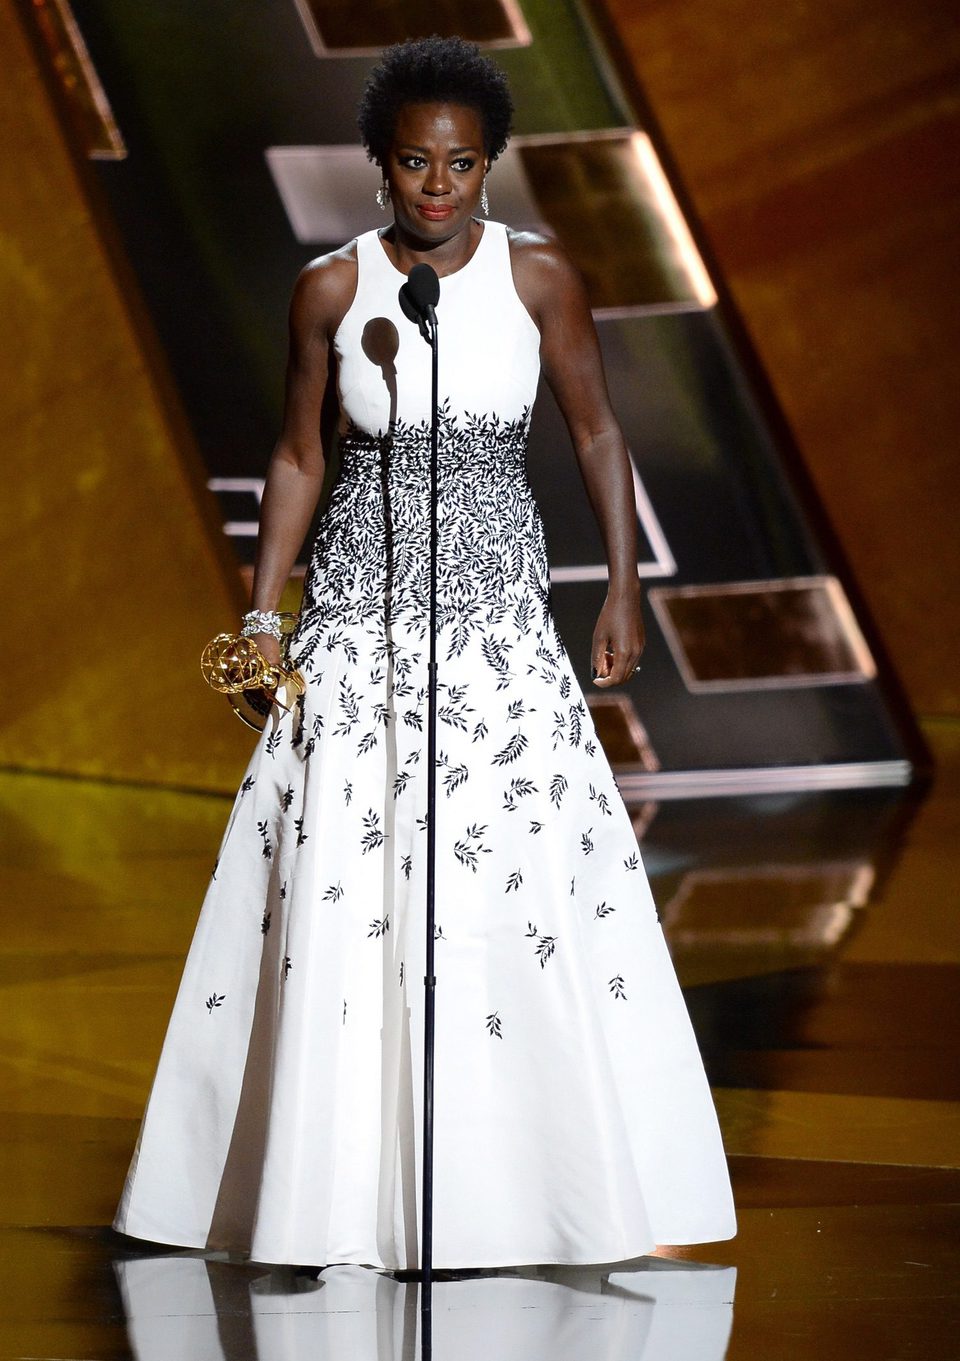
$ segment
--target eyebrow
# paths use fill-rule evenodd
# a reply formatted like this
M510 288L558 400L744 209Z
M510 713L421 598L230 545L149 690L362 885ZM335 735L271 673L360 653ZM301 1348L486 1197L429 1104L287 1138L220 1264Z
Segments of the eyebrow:
M454 155L464 152L473 152L479 154L479 148L472 145L466 145L452 148L450 154ZM400 151L408 151L429 152L429 148L415 144L403 144L397 149Z

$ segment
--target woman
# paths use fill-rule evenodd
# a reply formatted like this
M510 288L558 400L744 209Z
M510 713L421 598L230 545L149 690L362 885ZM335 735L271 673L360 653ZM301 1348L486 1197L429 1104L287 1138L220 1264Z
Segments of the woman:
M192 946L115 1227L140 1238L236 1250L272 1263L358 1262L402 1271L418 1265L427 685L429 350L400 309L397 292L413 264L427 261L440 277L440 363L436 1116L434 1262L439 1269L624 1260L662 1245L717 1240L735 1232L727 1172L708 1087L626 814L551 614L543 532L524 472L525 441L541 366L565 416L609 557L609 587L592 642L597 686L618 685L633 673L643 647L632 484L624 443L607 398L596 336L581 281L557 245L475 217L489 167L505 146L512 108L502 72L461 40L432 39L391 48L371 76L360 110L361 137L384 175L378 201L392 204L394 223L307 265L293 291L286 413L266 484L249 632L276 659L276 606L319 497L325 463L317 429L331 356L339 391L341 471L313 548L292 655L308 684L294 714L274 713L240 789Z

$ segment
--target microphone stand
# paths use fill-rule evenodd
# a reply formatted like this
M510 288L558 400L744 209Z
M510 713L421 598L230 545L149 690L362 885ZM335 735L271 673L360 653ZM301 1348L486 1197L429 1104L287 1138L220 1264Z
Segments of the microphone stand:
M417 323L421 335L431 348L431 421L429 563L429 630L427 758L427 854L425 932L422 1202L421 1245L421 1310L424 1326L424 1338L428 1337L432 1305L433 1250L434 1093L435 1013L436 974L435 970L436 790L437 716L437 597L439 404L438 381L438 327L434 304L440 300L439 276L428 264L415 265L399 293L399 303L406 318Z
M426 322L422 329L431 346L432 358L432 407L430 475L429 590L429 635L427 746L427 838L424 1045L422 1207L421 1256L422 1279L421 1312L429 1313L432 1308L433 1240L434 1102L435 999L436 985L435 962L436 797L437 699L437 607L439 399L438 390L438 327L434 307L426 308Z

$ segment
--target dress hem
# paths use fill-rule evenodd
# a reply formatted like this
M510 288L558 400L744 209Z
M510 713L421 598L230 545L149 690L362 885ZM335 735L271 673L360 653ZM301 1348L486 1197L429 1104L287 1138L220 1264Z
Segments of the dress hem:
M437 1271L506 1270L518 1267L549 1266L580 1267L611 1267L653 1255L662 1247L686 1247L729 1241L738 1233L735 1226L731 1231L711 1238L685 1236L657 1242L612 1258L541 1256L524 1255L507 1261L480 1260L476 1259L434 1262L433 1269ZM235 1247L222 1243L215 1246L207 1242L186 1242L142 1237L112 1226L117 1233L137 1241L190 1250L223 1253L242 1258L246 1263L271 1267L320 1264L303 1260L311 1254L290 1254L297 1260L277 1259L251 1254L248 1248ZM322 1269L335 1266L358 1266L384 1272L419 1270L418 1266L371 1261L358 1254L322 1264Z

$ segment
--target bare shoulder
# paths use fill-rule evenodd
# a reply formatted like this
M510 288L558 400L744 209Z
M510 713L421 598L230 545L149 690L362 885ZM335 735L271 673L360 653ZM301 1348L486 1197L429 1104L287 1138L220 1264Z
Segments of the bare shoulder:
M578 304L584 296L584 286L581 276L567 253L556 241L535 232L527 231L519 232L508 228L508 239L515 286L520 297L536 321L554 307L566 303Z
M355 296L358 278L357 243L353 240L337 250L315 258L302 268L295 283L291 303L291 323L300 330L323 330L330 336L338 327Z

